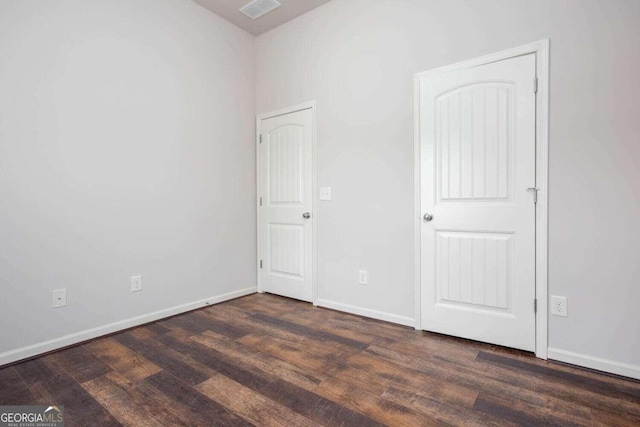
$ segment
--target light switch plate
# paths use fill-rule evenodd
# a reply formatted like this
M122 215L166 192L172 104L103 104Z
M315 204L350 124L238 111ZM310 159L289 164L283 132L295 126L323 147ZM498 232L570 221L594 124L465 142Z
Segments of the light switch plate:
M320 190L320 200L325 201L330 201L331 199L331 188L329 187L321 187Z

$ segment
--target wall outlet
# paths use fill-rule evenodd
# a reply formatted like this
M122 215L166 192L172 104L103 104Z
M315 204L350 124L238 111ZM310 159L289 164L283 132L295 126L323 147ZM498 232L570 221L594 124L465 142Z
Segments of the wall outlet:
M142 278L141 274L136 276L132 276L131 279L131 292L138 292L142 291Z
M332 196L331 195L331 188L329 187L321 187L320 190L320 200L323 201L330 201Z
M363 270L359 270L359 284L363 285L367 285L368 281L368 275L367 271Z
M67 297L66 288L62 289L53 290L52 293L52 308L57 308L62 307L67 305Z
M551 295L551 314L557 316L561 316L566 317L568 316L567 311L567 297L555 296Z

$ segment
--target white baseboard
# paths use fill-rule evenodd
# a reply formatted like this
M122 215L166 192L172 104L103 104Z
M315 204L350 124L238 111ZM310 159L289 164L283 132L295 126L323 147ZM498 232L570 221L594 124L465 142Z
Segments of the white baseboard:
M628 377L636 379L640 379L640 366L604 359L582 354L572 352L555 348L548 348L548 359L554 360L606 372Z
M416 321L412 318L360 307L355 306L331 301L323 299L318 299L314 304L314 305L339 311L341 311L366 317L372 318L402 325L414 327Z
M62 348L123 330L155 321L206 306L215 304L251 294L255 293L257 289L252 287L209 298L180 305L124 320L82 331L60 337L2 353L0 353L0 367L4 365L18 361Z

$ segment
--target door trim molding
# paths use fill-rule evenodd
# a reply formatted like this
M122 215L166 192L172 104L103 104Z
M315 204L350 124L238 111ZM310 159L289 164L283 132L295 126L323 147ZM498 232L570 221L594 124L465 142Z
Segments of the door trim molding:
M311 211L313 216L312 229L312 304L317 305L318 294L317 273L317 260L318 254L317 247L318 213L317 171L316 120L316 101L312 100L307 102L256 115L256 133L255 138L256 160L256 255L256 274L257 292L263 293L259 272L260 268L261 251L260 228L260 205L259 201L260 195L258 190L260 187L260 162L259 149L262 120L309 109L312 111L312 135L311 139L312 159L312 206Z
M414 74L414 272L415 294L415 328L421 330L421 238L420 133L419 120L420 116L419 83L421 79L458 69L471 68L482 65L532 53L536 54L536 74L538 81L536 101L536 184L539 189L536 210L536 288L535 293L537 301L535 351L537 358L547 359L548 353L548 159L549 127L548 123L549 111L549 38L536 42L461 62Z

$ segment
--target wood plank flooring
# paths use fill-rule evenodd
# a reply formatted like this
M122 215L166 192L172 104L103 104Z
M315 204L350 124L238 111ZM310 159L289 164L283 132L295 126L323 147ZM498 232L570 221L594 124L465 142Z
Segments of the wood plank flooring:
M565 365L542 361L522 352L419 331L413 329L320 308L308 304L265 294L255 294L96 340L0 370L0 405L53 404L64 405L66 426L319 426L523 425L640 426L640 382L602 374Z

